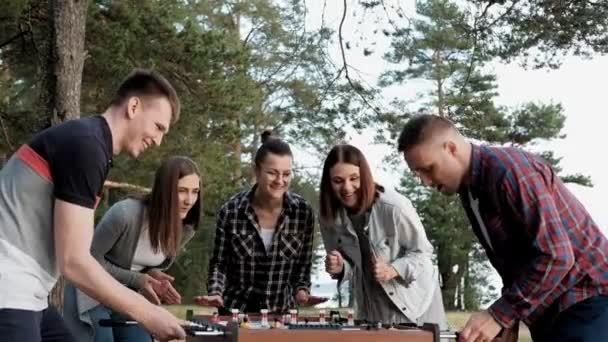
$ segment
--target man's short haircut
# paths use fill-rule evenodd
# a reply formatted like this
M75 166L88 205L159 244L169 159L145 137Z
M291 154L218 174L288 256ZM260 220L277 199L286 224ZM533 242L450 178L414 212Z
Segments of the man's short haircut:
M110 104L112 106L117 106L121 105L129 98L135 96L142 96L163 97L167 98L170 103L172 111L172 124L178 121L180 114L180 101L174 88L167 79L157 72L151 70L139 69L135 69L124 79L115 94Z
M398 139L398 151L402 153L409 151L413 147L423 143L436 134L448 129L452 129L456 130L456 128L450 120L436 115L423 114L421 115L417 115L411 118L405 125Z

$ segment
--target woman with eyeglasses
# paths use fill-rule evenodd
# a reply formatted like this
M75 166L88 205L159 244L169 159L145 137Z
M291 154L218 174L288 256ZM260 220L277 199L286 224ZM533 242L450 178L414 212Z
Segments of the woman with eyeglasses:
M290 184L293 178L293 155L288 144L266 132L262 135L262 144L257 151L254 160L255 184L249 189L235 195L218 210L214 252L210 262L208 284L208 295L196 297L197 302L202 305L218 306L220 315L230 314L230 309L238 309L242 312L259 313L261 309L266 309L270 312L285 312L299 305L310 305L310 276L312 257L314 218L313 210L305 199L289 190Z

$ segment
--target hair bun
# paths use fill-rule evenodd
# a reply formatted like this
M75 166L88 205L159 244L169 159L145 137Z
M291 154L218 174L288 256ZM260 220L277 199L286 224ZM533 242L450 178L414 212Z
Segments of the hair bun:
M272 135L272 131L270 130L265 130L261 135L261 143L263 144L267 142L272 139L273 139Z

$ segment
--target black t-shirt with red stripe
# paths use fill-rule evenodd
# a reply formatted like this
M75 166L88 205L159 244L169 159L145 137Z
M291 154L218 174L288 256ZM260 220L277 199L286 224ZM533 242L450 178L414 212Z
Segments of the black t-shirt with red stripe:
M55 198L74 204L93 209L97 203L97 198L101 194L105 180L112 165L113 148L112 143L112 135L107 121L101 115L69 121L49 128L35 135L28 145L38 154L42 162L50 173L54 187L54 194Z

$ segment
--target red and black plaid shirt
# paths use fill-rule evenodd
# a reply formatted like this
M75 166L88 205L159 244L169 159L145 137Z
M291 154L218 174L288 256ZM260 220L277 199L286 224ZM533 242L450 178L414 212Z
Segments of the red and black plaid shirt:
M244 310L250 298L261 299L260 308L267 308L272 312L284 312L294 307L294 293L301 289L309 290L313 248L314 213L308 202L298 195L288 192L284 196L283 209L278 221L270 252L267 252L258 230L260 229L255 212L250 204L255 188L239 193L226 202L218 211L214 253L210 262L208 284L208 294L223 296L224 306L229 309L234 308Z
M509 327L518 319L529 325L539 318L548 307L555 303L559 312L578 302L600 294L608 294L608 241L583 206L565 186L549 165L537 156L515 148L493 147L472 145L472 167L470 183L460 189L460 198L471 222L476 235L485 249L489 259L502 278L504 287L501 297L489 307L489 311L502 326ZM478 199L480 217L487 230L489 241L484 237L470 203L469 190L473 199Z

